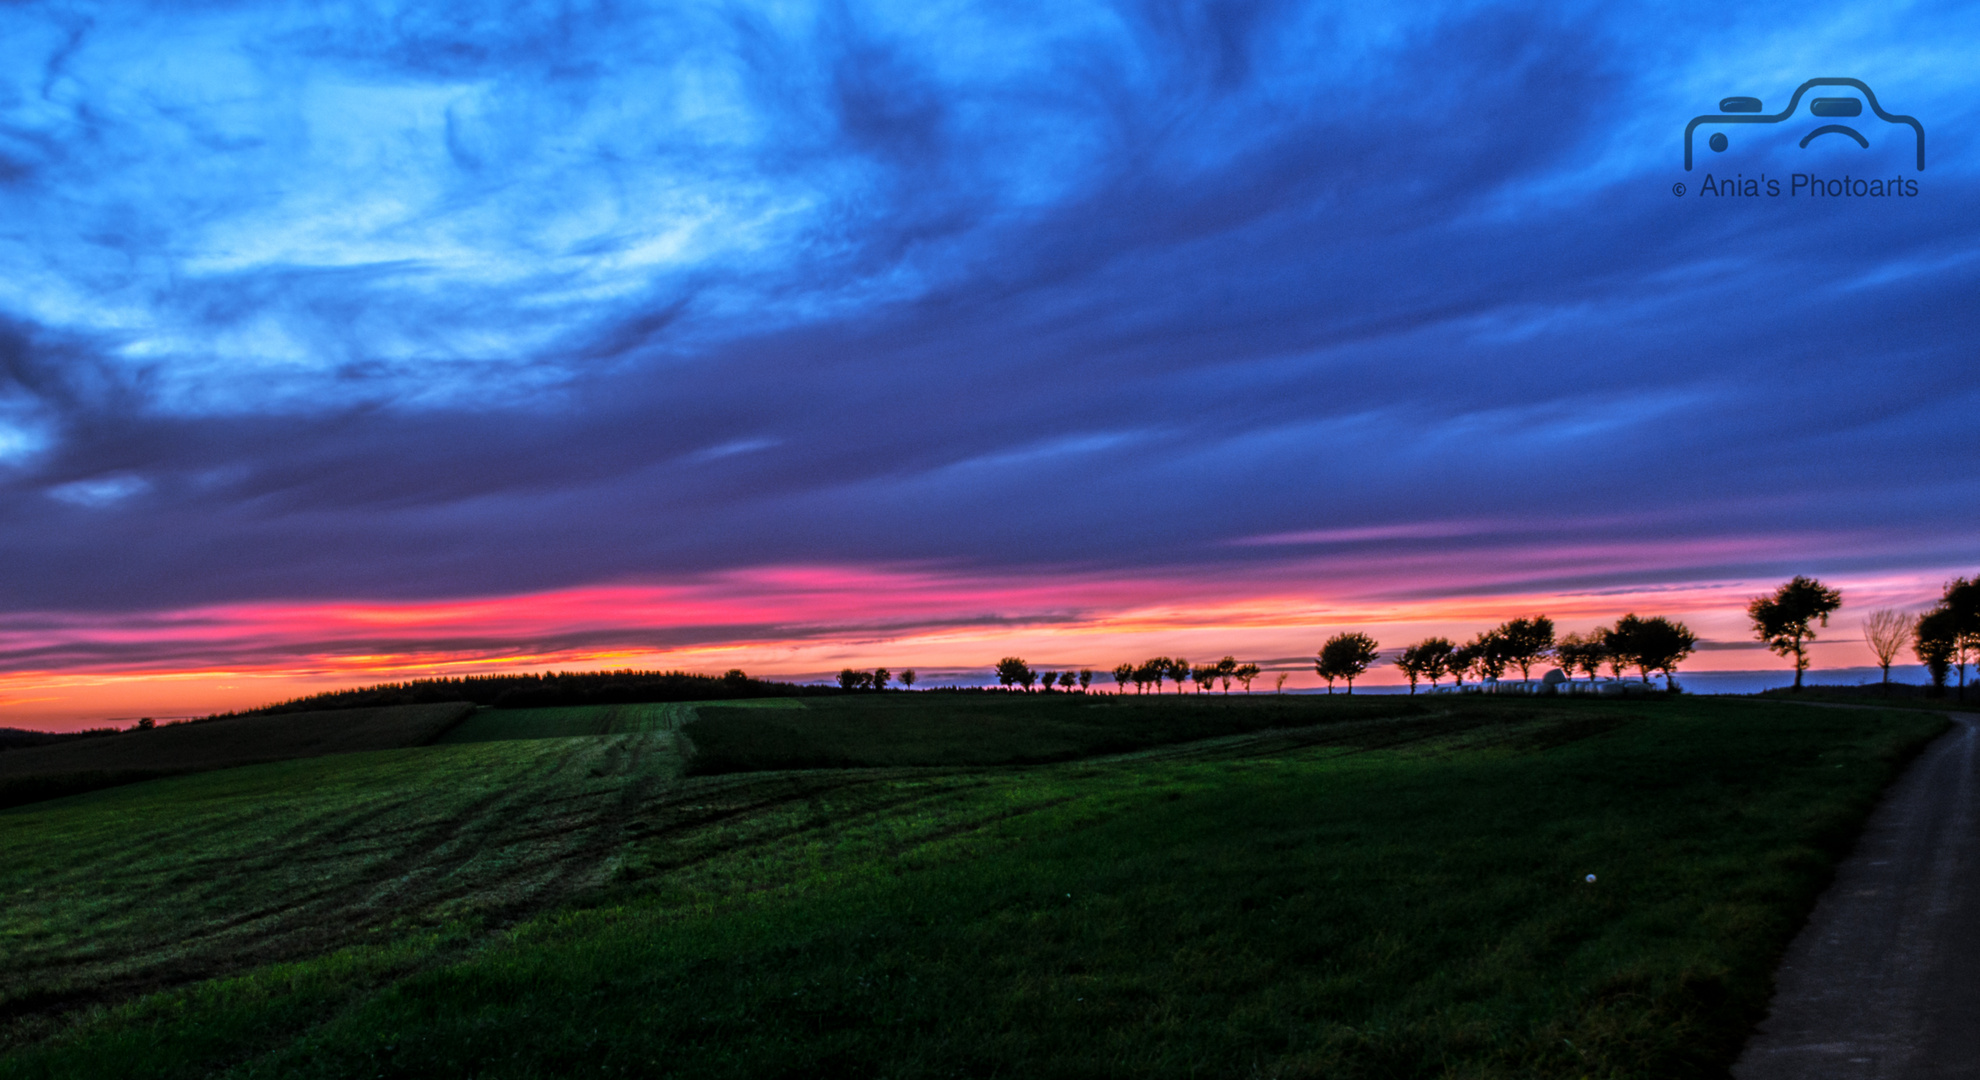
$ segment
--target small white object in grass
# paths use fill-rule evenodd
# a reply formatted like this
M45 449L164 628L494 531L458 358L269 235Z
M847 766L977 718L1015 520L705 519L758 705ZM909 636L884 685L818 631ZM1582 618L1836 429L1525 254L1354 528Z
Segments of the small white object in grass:
M1592 874L1588 874L1584 880L1588 883L1595 883L1597 879L1596 875Z

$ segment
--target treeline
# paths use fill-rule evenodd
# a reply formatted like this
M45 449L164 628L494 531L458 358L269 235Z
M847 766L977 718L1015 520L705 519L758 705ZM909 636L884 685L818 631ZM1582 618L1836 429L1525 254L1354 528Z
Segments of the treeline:
M12 749L23 749L57 743L119 734L120 730L112 726L68 732L47 732L13 728L0 728L0 751Z
M1605 669L1617 680L1633 668L1647 684L1652 673L1661 673L1673 689L1677 666L1696 651L1698 640L1686 625L1660 616L1626 614L1613 625L1556 638L1556 625L1546 615L1509 620L1461 645L1442 637L1431 637L1405 647L1393 661L1407 679L1413 694L1420 681L1428 680L1434 689L1446 677L1461 689L1468 676L1497 682L1512 668L1518 668L1521 680L1529 680L1533 666L1553 661L1569 676L1582 672L1592 681ZM1347 678L1350 692L1353 678L1366 670L1376 657L1376 643L1365 634L1342 634L1323 645L1316 662L1316 672L1328 680L1330 691L1335 678Z
M1159 693L1164 683L1172 681L1179 692L1192 681L1201 693L1220 684L1227 694L1233 681L1242 683L1247 693L1262 670L1257 664L1238 662L1234 657L1226 656L1213 664L1193 665L1183 657L1153 657L1138 664L1124 663L1114 668L1111 673L1120 694L1132 683L1140 694L1152 686ZM1001 659L994 670L1000 685L1007 689L1015 687L1028 692L1036 686L1045 691L1087 692L1094 680L1094 671L1085 668L1057 671L1035 670L1022 658L1012 656Z
M732 669L719 677L676 671L621 670L592 672L487 675L413 680L310 695L231 715L259 715L462 701L497 708L528 708L582 705L648 703L838 694L839 688L795 684L751 678L739 669Z

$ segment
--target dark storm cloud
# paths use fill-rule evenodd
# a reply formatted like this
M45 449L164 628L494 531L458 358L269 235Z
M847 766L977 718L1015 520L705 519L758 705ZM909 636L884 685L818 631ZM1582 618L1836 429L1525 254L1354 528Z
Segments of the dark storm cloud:
M781 562L928 562L997 569L1322 565L1312 588L1355 585L1373 559L1466 561L1476 569L1389 582L1393 594L1568 588L1797 570L1939 566L1974 559L1978 210L1969 160L1946 138L1917 198L1830 202L1675 198L1677 131L1730 87L1676 95L1657 84L1750 75L1705 61L1665 74L1650 25L1511 7L1361 20L1286 4L961 15L947 30L882 10L831 8L799 18L720 6L668 12L549 6L427 15L383 7L232 23L238 42L210 78L137 64L96 31L44 27L16 38L41 56L0 112L0 199L19 225L3 251L19 282L0 295L0 601L15 609L161 606L259 597L482 595ZM1267 534L1475 518L1523 518L1546 526L1340 543L1234 543ZM1940 129L1958 130L1964 81L1925 64L1871 79ZM1924 12L1887 33L1971 42L1970 17ZM1658 552L1630 570L1545 552L1621 544Z

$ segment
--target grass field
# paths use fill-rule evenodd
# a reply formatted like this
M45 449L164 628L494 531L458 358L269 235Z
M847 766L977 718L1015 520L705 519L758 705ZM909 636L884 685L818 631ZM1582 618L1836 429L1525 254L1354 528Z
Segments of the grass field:
M0 752L0 808L150 779L272 761L421 745L434 741L473 710L463 702L215 719Z
M445 745L526 739L667 732L675 732L695 718L696 703L654 703L641 704L513 709L481 709L439 739L437 744ZM722 703L725 708L788 710L803 708L793 699L752 699Z
M1033 700L1007 703L1048 741L1103 716L1140 750L1108 757L1021 766L875 767L689 776L673 729L478 742L265 765L165 780L0 813L0 1012L9 1018L0 1076L819 1075L1647 1077L1720 1075L1767 996L1770 968L1883 783L1944 721L1924 712L1866 712L1744 701L1557 702L1445 698L1431 708L1310 698L1228 703L1236 716L1210 738L1149 744L1157 713L1123 707L1074 722ZM908 705L741 714L707 707L673 718L697 740L733 721L732 741L799 759L826 743L865 763L904 725L933 747L956 737L938 694ZM1172 730L1191 736L1207 721L1176 713Z
M730 702L704 704L684 729L694 749L690 770L705 774L773 769L908 766L979 766L1055 762L1272 729L1310 726L1318 715L1330 720L1423 717L1448 711L1448 704L1396 695L1348 697L1326 703L1324 713L1307 697L1272 695L1210 695L948 694L931 693L831 697L789 702L793 709L741 711Z

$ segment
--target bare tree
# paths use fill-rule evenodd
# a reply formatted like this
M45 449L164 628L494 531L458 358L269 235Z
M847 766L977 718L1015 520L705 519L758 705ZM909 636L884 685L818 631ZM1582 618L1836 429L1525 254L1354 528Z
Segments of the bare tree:
M1873 612L1862 621L1863 638L1877 659L1887 694L1890 681L1890 668L1902 649L1911 641L1917 617L1890 609L1880 609Z
M1284 686L1289 677L1290 672L1282 671L1277 674L1275 684L1275 693L1282 694Z

